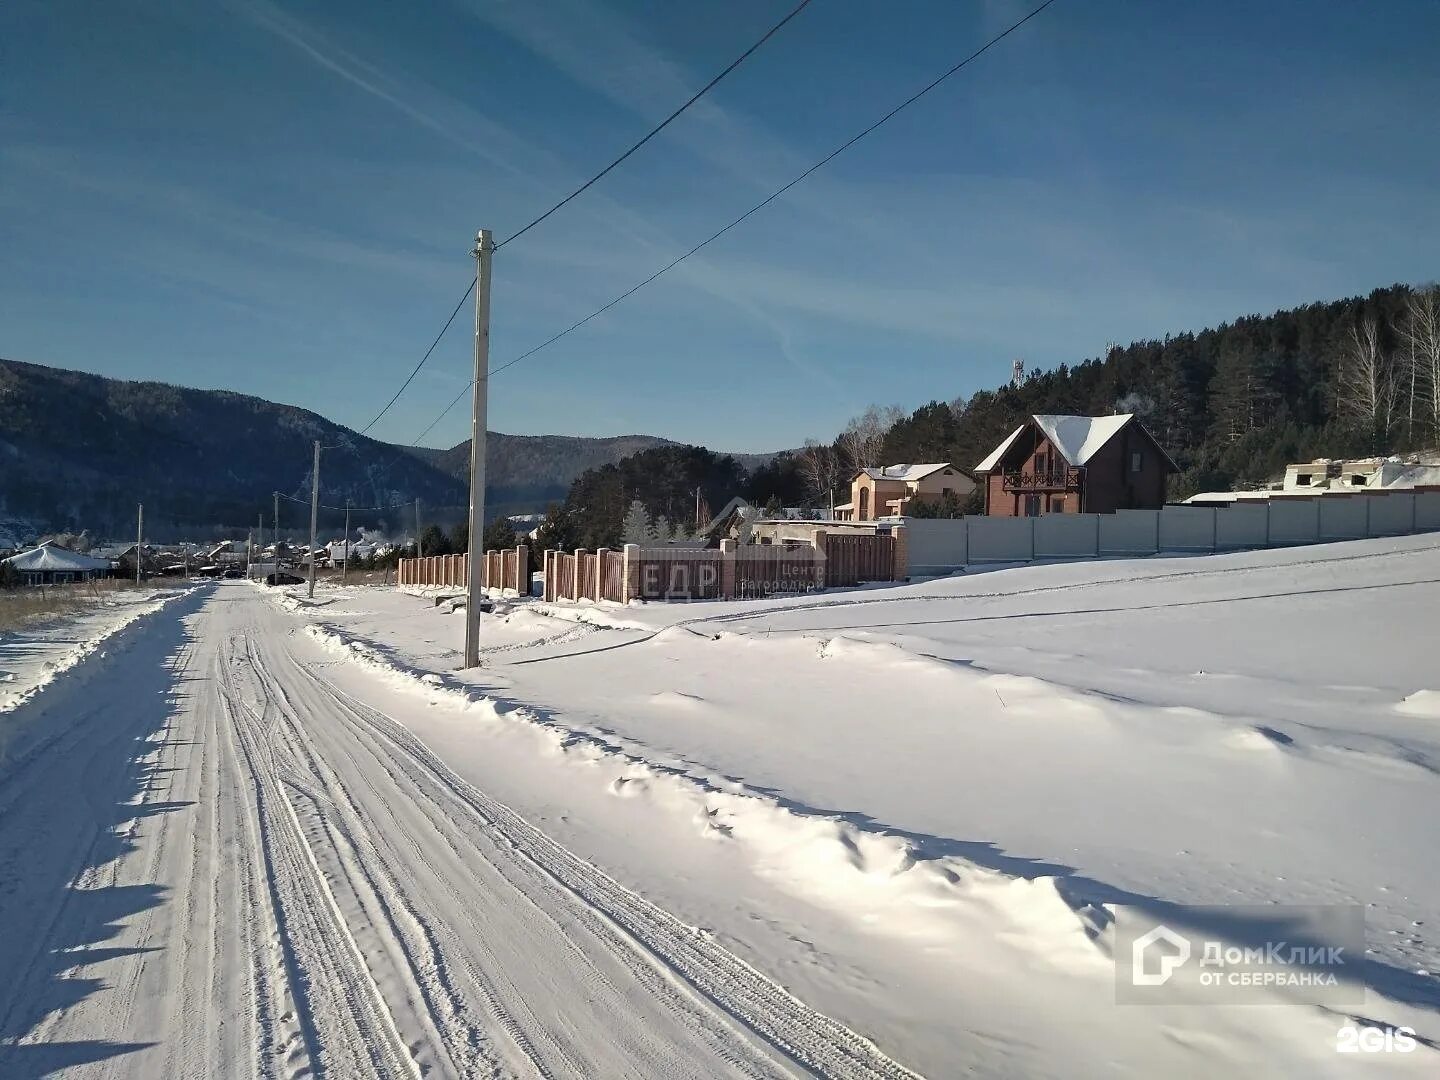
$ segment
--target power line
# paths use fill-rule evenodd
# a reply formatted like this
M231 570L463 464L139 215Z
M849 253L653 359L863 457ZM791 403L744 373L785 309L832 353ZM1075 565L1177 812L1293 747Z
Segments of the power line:
M394 509L408 509L413 503L408 500L404 502L380 506L372 506L368 507L319 504L322 509L342 511L347 509L356 512L369 512ZM275 490L272 494L288 501L308 506L312 503L310 499L301 499Z
M373 428L384 416L408 387L435 350L443 337L453 323L460 310L469 298L478 280L472 276L472 280L429 347L393 396L374 418L356 434L363 435ZM330 450L336 447L325 447Z
M496 251L542 222L583 193L640 149L737 68L806 7L812 0L800 0L798 5L699 90L638 141L569 194L496 246ZM473 279L430 346L390 400L358 434L364 435L380 421L408 387L432 354L475 288L478 279Z
M731 73L804 9L811 0L802 1L745 51L660 123L623 153L569 194L495 247L496 251L524 234L573 200L631 156Z
M488 378L517 364L561 339L630 297L734 228L790 190L973 62L996 45L1053 4L1056 0L1045 0L1040 5L996 35L899 104L751 208L636 285L599 308L532 348L488 372ZM417 444L456 405L473 384L472 379L416 439Z

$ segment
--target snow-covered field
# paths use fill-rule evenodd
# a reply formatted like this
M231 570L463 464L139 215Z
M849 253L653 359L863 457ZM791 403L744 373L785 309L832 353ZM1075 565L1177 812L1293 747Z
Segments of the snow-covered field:
M1415 537L1223 556L1036 566L790 600L650 606L507 604L483 622L484 667L456 673L464 617L389 588L320 588L314 603L237 582L183 598L130 627L21 709L43 719L58 741L0 769L0 989L0 1075L197 1075L904 1076L1435 1075L1440 1068L1440 644L1440 537ZM1112 918L1185 904L1360 904L1366 915L1365 1005L1325 1008L1276 990L1266 1006L1116 1005ZM1337 1029L1350 1022L1415 1028L1411 1052L1337 1054Z

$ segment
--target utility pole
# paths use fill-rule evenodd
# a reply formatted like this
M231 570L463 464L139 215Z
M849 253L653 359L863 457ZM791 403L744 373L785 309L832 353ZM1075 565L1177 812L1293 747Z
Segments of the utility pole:
M246 574L247 580L251 578L253 573L253 559L254 537L254 533L247 533L247 565Z
M320 485L319 479L321 444L318 439L314 441L312 480L312 503L311 508L309 560L310 564L308 596L313 599L316 573L316 550Z
M256 535L257 541L262 550L260 551L263 557L263 511L257 515L257 528Z
M143 502L137 505L137 531L136 554L136 584L140 585L142 581L143 547Z
M415 500L415 517L416 539L416 557L419 558L423 556L420 537L421 532L420 500L418 496Z
M278 574L279 567L279 549L278 526L279 493L274 491L273 496L274 506L272 524L272 537L274 544L276 556L275 559L275 567Z
M342 584L348 583L348 568L351 532L350 523L350 501L347 497L346 506L344 552L344 560L342 564Z
M473 382L468 553L468 584L464 667L471 668L479 664L479 619L483 589L482 576L488 388L488 368L493 240L489 230L480 229L472 255L478 260L475 299L474 374Z

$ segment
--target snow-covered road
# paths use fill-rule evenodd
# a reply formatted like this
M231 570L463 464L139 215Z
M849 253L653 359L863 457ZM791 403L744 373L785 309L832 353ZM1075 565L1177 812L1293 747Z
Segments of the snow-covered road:
M912 1075L865 1039L801 1002L702 930L687 925L561 846L524 817L463 779L353 682L337 685L324 649L246 584L200 590L119 634L107 651L30 703L32 739L0 767L0 1076L210 1077L595 1076L771 1076L900 1077Z

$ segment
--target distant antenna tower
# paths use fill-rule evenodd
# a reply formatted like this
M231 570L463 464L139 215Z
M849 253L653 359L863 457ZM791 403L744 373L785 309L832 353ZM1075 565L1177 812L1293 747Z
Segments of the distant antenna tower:
M1025 369L1025 365L1023 359L1017 357L1012 363L1012 368L1011 383L1013 387L1018 389L1024 385L1027 380Z

